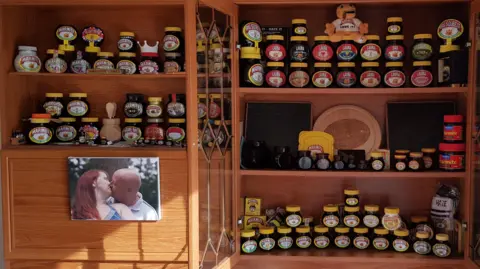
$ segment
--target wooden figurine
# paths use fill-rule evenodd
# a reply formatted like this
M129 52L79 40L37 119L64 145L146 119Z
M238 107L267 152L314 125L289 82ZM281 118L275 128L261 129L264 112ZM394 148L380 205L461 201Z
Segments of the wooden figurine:
M368 24L363 22L356 17L356 9L355 5L351 4L342 4L337 7L336 11L337 19L330 23L326 24L326 29L325 33L329 35L331 42L337 42L342 41L344 36L352 36L354 41L358 43L363 43L367 40L364 38L364 34L368 33Z

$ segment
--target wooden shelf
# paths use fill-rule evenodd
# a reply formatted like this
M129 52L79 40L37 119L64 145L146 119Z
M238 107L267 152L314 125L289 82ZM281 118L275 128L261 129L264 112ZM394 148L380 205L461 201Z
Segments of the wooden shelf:
M111 79L115 80L120 79L145 80L156 79L181 79L186 78L186 74L187 73L183 72L168 74L143 75L141 74L128 75L118 74L81 74L63 73L59 74L51 73L38 73L16 72L10 72L8 76L15 77L19 76L24 77L45 77L58 78L73 79L71 78L80 79Z
M290 171L278 170L240 170L240 175L245 176L253 176L296 177L313 177L336 178L437 178L465 178L466 174L465 172L444 172L440 171L424 172L407 172L385 171L381 172L341 171L306 171L294 170Z
M279 94L292 95L304 94L309 95L341 95L346 94L350 95L355 94L368 94L372 95L385 94L439 94L462 93L466 93L469 89L466 87L437 87L433 88L327 88L323 89L319 88L239 88L239 93L247 95L257 95L270 94L281 95Z
M335 4L340 4L345 3L345 1L339 0L300 0L293 2L289 0L234 0L234 4L245 5L263 5L267 4L272 5L287 5L310 4L314 5ZM467 3L471 1L467 0L356 0L354 4L415 4L427 4L450 3Z
M128 0L110 0L106 1L90 0L71 0L71 1L53 0L0 0L0 4L9 5L13 5L18 6L18 5L41 6L65 6L84 5L107 6L116 6L120 5L131 6L154 5L183 5L185 1L181 0L138 0L134 1Z

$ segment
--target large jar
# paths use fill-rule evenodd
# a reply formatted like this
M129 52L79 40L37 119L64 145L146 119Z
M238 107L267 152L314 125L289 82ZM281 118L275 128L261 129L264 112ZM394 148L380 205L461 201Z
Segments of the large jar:
M182 53L184 52L184 48L183 50L184 44L182 34L182 29L179 27L165 27L164 30L165 30L165 34L163 40L163 49L165 53L173 52Z
M125 117L130 118L137 118L141 117L144 113L144 106L143 101L144 103L144 98L142 94L128 94L126 95L127 99L124 105L124 111Z
M404 37L403 35L390 35L386 37L387 43L385 47L384 55L387 62L388 61L402 61L405 57L405 47L403 43Z
M45 61L45 69L50 73L64 73L67 71L68 65L66 61L65 60L65 52L61 50L50 49L46 51L49 58Z
M310 78L308 68L308 64L306 63L299 63L295 62L290 64L289 77L289 82L291 87L298 88L304 88L308 86L309 84Z
M294 205L289 205L287 206L286 207L285 222L287 226L294 228L299 226L302 222L302 216L300 212L302 207Z
M265 76L265 80L268 86L272 87L273 88L279 88L283 87L286 83L287 81L285 71L285 66L283 62L268 62L267 65L267 71Z
M163 107L163 98L161 97L149 97L148 100L148 105L146 109L146 113L149 118L160 118L162 117Z
M287 55L286 49L285 47L284 36L280 35L269 35L266 37L267 43L265 51L265 55L267 59L267 61L272 62L274 62L283 61L284 59Z
M309 61L310 55L310 49L308 43L308 37L306 36L292 36L290 40L290 47L289 51L290 53L290 59L291 63L306 63Z
M239 41L242 48L245 47L254 47L259 48L259 44L262 40L263 36L262 35L262 30L260 25L255 21L244 21L240 24L239 29L240 30L239 37Z
M137 43L135 39L135 33L133 32L120 32L119 42L118 40L117 45L117 46L120 53L124 52L128 52L135 53L137 48Z
M17 72L39 72L41 69L42 64L40 59L37 55L37 47L31 46L19 46L18 49L18 53L14 61L14 65Z
M329 36L323 35L325 36L315 36L314 41L315 39L315 42L312 48L312 57L313 57L315 61L326 62L331 60L334 54L334 51L332 45L330 41Z
M51 140L53 137L53 133L52 129L50 125L50 119L48 118L31 118L30 120L31 126L28 133L28 141L33 144L40 145L48 144Z
M241 52L240 59L241 57L240 70L242 75L241 80L241 87L259 87L263 86L264 80L264 72L262 64L260 62L261 57L259 48L249 47L242 47Z

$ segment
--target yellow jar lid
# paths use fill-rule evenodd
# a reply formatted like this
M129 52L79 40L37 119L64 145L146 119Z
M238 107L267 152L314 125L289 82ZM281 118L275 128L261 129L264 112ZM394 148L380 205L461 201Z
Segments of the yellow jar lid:
M170 123L185 123L186 121L186 119L182 118L181 119L173 118L169 118L168 121Z
M449 239L449 238L448 234L443 234L444 233L440 234L437 234L436 236L436 240L443 241L448 241Z
M443 53L451 51L456 51L460 50L460 46L458 45L441 45L440 48L440 53Z
M387 214L399 214L400 211L398 207L385 207L384 209L384 213Z
M261 59L260 50L259 48L253 47L242 47L241 50L240 58L245 59Z
M410 150L400 149L399 150L395 150L395 153L403 154L407 154L411 151Z
M308 41L308 37L306 36L292 36L290 39L290 41Z
M292 229L289 227L283 226L281 226L277 228L277 233L282 233L286 234L291 233Z
M140 118L125 118L125 123L141 123L142 121L142 119Z
M353 41L354 40L353 36L347 35L348 36L343 36L342 40L345 41Z
M296 232L299 233L309 233L310 231L310 226L300 226L296 228Z
M30 119L31 124L32 123L39 124L46 124L50 122L50 119L46 119L38 118L39 119L35 118L34 118Z
M222 97L222 95L220 94L210 94L209 97L211 99L221 99Z
M164 30L166 32L182 32L182 29L179 27L165 27Z
M75 51L75 46L68 44L62 44L58 46L58 50L60 50L66 52L66 51L71 52Z
M83 118L82 117L81 122L91 123L94 123L99 121L98 118L99 117L85 117L87 118Z
M148 101L151 102L160 102L164 99L161 97L148 97Z
M339 64L338 62L338 67L355 67L355 63L351 62L340 62Z
M65 53L65 51L61 50L52 49L48 49L47 52L47 54L54 54L56 53L60 55L64 55Z
M403 67L403 62L387 62L386 65L386 67Z
M432 39L432 34L415 34L414 36L414 40L417 39Z
M375 234L382 235L388 235L389 231L387 229L383 228L375 228L374 231Z
M397 236L407 236L409 235L409 231L406 229L398 229L394 231L394 235Z
M379 67L379 63L377 62L363 62L361 66L364 67Z
M411 152L409 155L410 157L419 158L423 157L423 153L421 152Z
M267 67L284 67L284 63L282 62L267 62Z
M101 51L101 48L100 47L92 46L87 46L86 48L85 46L85 51L89 53L97 53Z
M299 212L301 209L301 207L297 205L287 205L286 208L286 212Z
M362 234L368 233L368 228L364 227L355 227L354 230L355 233Z
M98 52L97 55L99 57L113 57L114 55L114 53L110 52Z
M74 98L85 98L87 97L87 93L71 93L70 92L69 97Z
M424 231L420 231L416 233L416 237L421 239L425 239L429 238L429 233Z
M134 37L135 36L134 32L130 32L124 31L126 32L120 32L120 36L125 36Z
M436 148L423 148L420 150L424 153L434 153L436 152Z
M336 205L331 204L329 205L325 205L323 208L324 212L329 212L329 213L333 212L337 212L338 210L338 206Z
M426 222L428 221L428 217L424 216L412 216L411 218L411 222L416 223Z
M254 237L255 235L255 231L253 230L242 230L241 233L241 237L247 238L250 237Z
M331 38L327 35L318 35L320 36L315 36L314 39L314 41L329 41L330 39Z
M207 94L197 94L197 97L202 99L207 98Z
M386 39L387 41L394 40L404 40L404 35L388 35L387 37L386 35Z
M314 231L318 233L327 233L328 231L328 227L322 225L318 225L314 227Z
M381 152L374 151L370 153L370 156L374 158L379 158L383 157L383 153Z
M396 159L401 159L399 160L403 159L406 159L407 156L405 155L398 154L400 155L394 155L395 160Z
M308 64L306 63L292 63L291 62L290 67L297 68L307 68L308 66Z
M136 53L130 52L120 52L119 55L119 57L136 57Z
M403 18L401 17L389 17L388 19L387 17L387 22L403 22Z
M51 98L63 98L63 93L46 93L45 96Z
M318 62L314 64L314 67L319 68L323 67L326 68L330 68L332 66L331 63L325 62Z
M214 125L220 126L221 124L221 120L215 120L214 123Z
M63 122L71 122L69 123L73 122L76 122L76 118L70 117L60 117L59 120Z
M222 47L223 46L219 43L215 43L210 46L210 50L221 49ZM254 47L252 47L255 49L258 49Z
M336 227L335 230L335 232L340 233L348 233L350 232L350 228L348 227Z
M345 195L359 195L360 191L359 193L359 190L355 189L345 189L344 192Z
M284 40L284 36L280 35L267 35L266 38L266 40Z
M274 233L274 228L272 227L261 227L259 230L260 234L269 235Z
M380 36L378 35L367 35L364 37L368 40L380 40Z
M292 24L307 24L307 20L306 19L302 19L296 18L298 19L292 19Z
M344 209L346 213L347 212L352 213L357 212L359 211L359 207L357 206L353 207L347 206L346 205Z
M413 66L431 66L432 62L431 64L431 61L414 61L413 64Z
M377 205L371 204L369 205L365 205L364 208L365 211L379 211L379 206Z

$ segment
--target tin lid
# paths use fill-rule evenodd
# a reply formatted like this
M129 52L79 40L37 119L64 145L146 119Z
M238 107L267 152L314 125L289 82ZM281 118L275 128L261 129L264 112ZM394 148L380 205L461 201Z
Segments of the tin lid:
M260 234L269 235L274 233L274 227L261 227L259 230Z
M182 32L182 29L179 27L165 27L164 30L166 32Z
M210 94L209 97L211 99L221 99L222 98L222 94Z
M436 152L436 148L423 148L420 150L424 153L434 153Z
M266 40L284 40L284 36L280 35L267 35Z
M449 238L448 234L446 234L440 233L442 234L437 234L436 236L436 240L443 241L448 241L449 239Z
M353 62L339 62L338 65L338 67L355 67L355 63Z
M321 36L316 36L314 37L314 41L329 41L330 39L331 38L327 35L319 35Z
M407 236L409 235L409 231L406 229L398 229L394 231L394 235L397 236Z
M414 40L417 39L432 39L432 34L415 34L414 36Z
M200 98L207 98L207 94L197 94L197 97Z
M383 153L382 152L374 151L370 153L370 156L374 158L379 158L383 157Z
M255 235L255 231L253 230L242 230L241 233L241 237L254 237Z
M328 231L328 227L327 227L323 225L318 225L314 227L314 231L318 233L327 233Z
M371 204L369 205L365 205L364 208L365 211L379 211L379 206L377 205Z
M440 143L439 148L440 151L449 152L461 152L465 151L465 144L456 144L444 143Z
M163 97L148 97L147 101L148 100L150 102L161 102L163 99Z
M33 46L18 46L18 50L21 51L37 51L37 47Z
M403 18L401 17L389 17L388 19L387 17L387 22L403 22Z
M253 47L242 47L241 49L240 58L245 59L261 59L260 50L259 48Z
M359 190L355 189L345 189L344 192L345 195L359 195L360 191L359 193Z
M383 228L375 228L374 231L375 234L380 235L386 235L390 232L387 229Z
M51 119L51 114L47 113L35 113L33 114L32 114L31 118L40 119Z
M348 206L345 206L344 208L345 212L350 212L348 213L357 212L359 211L359 207L357 206L352 207Z
M399 149L394 151L396 152L394 153L403 154L408 154L410 151L411 150Z
M125 36L134 37L135 35L135 33L134 32L130 32L124 31L126 32L120 32L120 36Z
M386 67L403 67L403 62L387 62L386 65Z
M364 227L355 227L354 230L355 233L362 234L368 233L368 228Z
M71 93L70 92L69 97L74 98L85 98L87 97L87 93Z
M142 119L140 118L125 118L125 123L141 123L142 121Z
M416 232L416 237L420 239L425 239L429 238L429 233L424 231L420 231Z
M292 229L289 227L283 226L281 226L277 228L277 233L282 233L286 234L291 233Z
M365 67L379 67L379 63L377 62L362 62L362 65L360 66Z
M387 41L394 40L404 40L404 35L388 35L387 37L386 35L386 39Z
M423 153L421 152L410 152L409 157L418 158L419 158L423 157Z
M307 24L307 20L305 19L295 18L297 19L292 19L292 24Z
M413 64L413 66L417 67L420 66L431 66L432 62L431 64L431 61L414 61Z
M31 124L32 123L39 124L46 124L50 122L50 119L45 119L34 118L30 119Z
M292 63L291 62L290 67L297 68L307 68L308 66L308 64L306 63Z
M46 93L45 96L51 98L63 98L64 94L63 96L63 93Z
M384 209L384 213L387 214L399 214L400 211L398 207L385 207Z
M83 118L82 117L81 122L90 123L94 123L99 121L98 117L85 117L87 118Z
M310 231L310 226L300 226L295 229L297 233L309 233Z
M175 118L169 118L168 121L170 123L185 123L186 121L186 119L182 118L177 118L179 119Z
M335 230L335 232L345 234L343 233L348 233L350 232L350 228L348 227L336 227Z
M394 158L397 159L401 160L406 159L407 156L405 155L394 155Z
M452 51L458 51L460 50L460 46L458 45L441 45L440 48L440 53L444 53Z
M113 57L114 55L114 53L110 52L98 52L97 55L99 57Z
M333 212L337 212L338 211L338 207L337 205L329 204L330 205L325 205L323 208L324 212L329 212L329 213Z
M444 115L444 122L449 123L462 123L463 121L463 115Z
M64 55L65 53L65 51L61 50L52 49L48 49L47 52L47 54L54 54L56 53L60 55Z
M132 57L136 57L136 53L130 52L120 52L119 55L119 57L130 57L128 58Z
M297 205L287 205L286 208L286 212L299 212L301 209L301 207Z
M322 67L326 68L330 68L332 66L331 63L325 62L318 62L314 64L314 67L318 68L322 68Z
M76 118L72 117L60 117L59 120L63 122L71 122L69 123L73 122L76 122Z
M284 67L284 63L282 62L267 62L267 67Z
M364 37L368 40L380 40L380 36L378 35L367 35Z
M308 37L306 36L292 36L290 39L290 41L308 41Z

